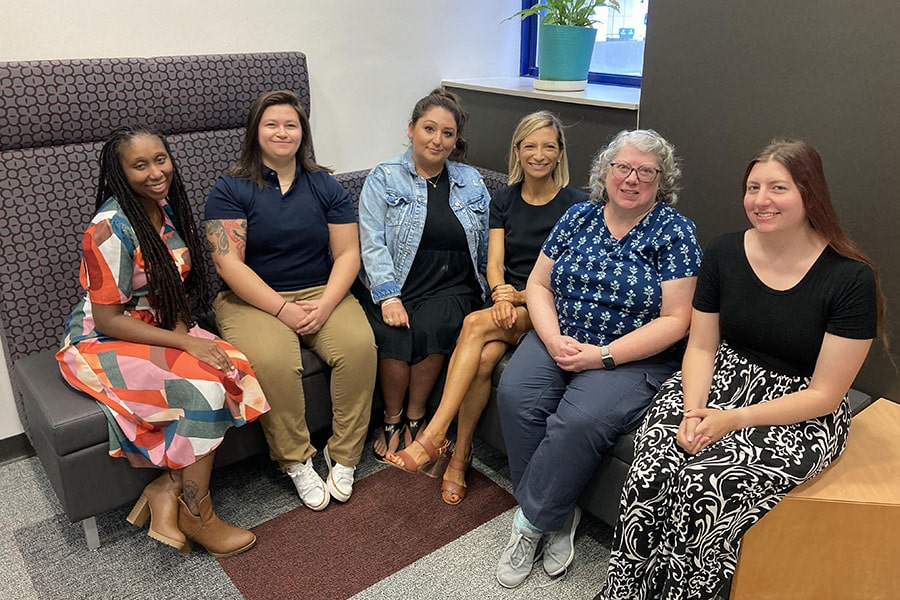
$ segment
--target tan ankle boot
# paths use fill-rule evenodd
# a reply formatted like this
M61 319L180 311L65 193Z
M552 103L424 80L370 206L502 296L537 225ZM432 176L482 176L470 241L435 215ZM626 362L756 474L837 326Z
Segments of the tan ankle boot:
M145 487L141 496L128 516L127 521L139 527L143 527L149 516L150 522L148 534L151 538L173 547L184 553L189 552L189 546L185 552L187 540L185 535L178 526L179 497L182 491L180 482L173 480L169 472L165 472Z
M180 497L179 502L178 525L188 539L203 545L210 554L218 558L222 558L238 554L252 547L256 541L256 536L250 531L231 526L217 517L213 510L210 496L208 492L205 497L199 501L200 515L195 516Z

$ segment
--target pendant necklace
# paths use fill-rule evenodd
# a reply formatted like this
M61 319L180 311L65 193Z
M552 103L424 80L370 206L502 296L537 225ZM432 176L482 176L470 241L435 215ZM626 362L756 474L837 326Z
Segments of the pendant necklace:
M442 170L438 175L433 178L425 178L428 183L433 187L431 188L437 188L444 171Z

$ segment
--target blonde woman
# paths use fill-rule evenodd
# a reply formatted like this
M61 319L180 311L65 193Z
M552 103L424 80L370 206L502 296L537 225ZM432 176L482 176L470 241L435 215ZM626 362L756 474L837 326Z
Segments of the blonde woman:
M509 160L509 185L496 193L490 207L487 277L491 292L490 306L467 316L450 362L441 402L432 420L416 441L404 450L388 457L391 464L409 471L428 470L438 456L450 424L458 414L457 441L453 455L443 474L441 493L444 502L456 506L466 495L465 473L471 463L472 441L475 427L489 398L492 372L501 358L532 326L525 303L524 287L544 240L560 216L573 204L588 200L588 195L570 186L563 125L556 116L545 110L527 115L520 121L513 135Z

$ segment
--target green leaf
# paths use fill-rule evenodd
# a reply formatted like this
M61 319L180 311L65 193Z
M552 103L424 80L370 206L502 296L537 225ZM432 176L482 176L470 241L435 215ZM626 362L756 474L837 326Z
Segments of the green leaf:
M621 9L618 0L543 0L531 7L517 12L504 20L508 20L518 17L523 19L535 15L539 15L542 11L547 10L541 20L541 24L554 25L565 25L583 27L592 27L594 20L594 10L599 7L608 6L617 11Z

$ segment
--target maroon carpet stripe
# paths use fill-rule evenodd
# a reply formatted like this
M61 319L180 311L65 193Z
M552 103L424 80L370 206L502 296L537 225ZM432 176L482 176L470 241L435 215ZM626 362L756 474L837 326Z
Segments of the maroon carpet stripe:
M253 529L258 538L256 546L242 555L220 560L221 566L247 600L293 598L333 600L352 596L513 507L516 501L509 493L472 469L468 477L468 496L456 507L445 505L440 498L440 480L388 468L356 482L351 500L343 505L334 501L325 511L319 513L300 507Z

